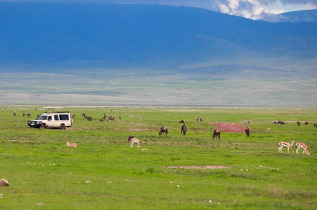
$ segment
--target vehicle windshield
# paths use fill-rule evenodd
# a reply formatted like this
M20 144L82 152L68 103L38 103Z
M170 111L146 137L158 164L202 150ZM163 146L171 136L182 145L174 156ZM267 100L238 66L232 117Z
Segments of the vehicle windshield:
M37 117L36 120L47 120L47 116L43 115L41 115Z

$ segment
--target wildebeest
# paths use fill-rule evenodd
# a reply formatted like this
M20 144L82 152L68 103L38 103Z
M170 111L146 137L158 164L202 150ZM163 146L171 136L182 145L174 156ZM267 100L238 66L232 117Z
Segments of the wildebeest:
M198 121L198 118L194 118L194 120Z
M27 117L31 117L31 114L29 113L28 112Z
M13 114L13 116L16 116L16 111L14 111Z
M184 124L181 128L181 134L186 135L187 129L186 125Z
M277 124L284 125L285 125L285 122L281 121L278 121Z
M85 117L87 115L84 113L83 112L82 117Z
M200 118L200 121L203 121L203 118Z
M183 123L184 124L185 123L184 120L180 120L179 123Z
M72 113L71 118L75 118L75 114L73 114Z
M298 121L297 120L297 125L300 126L300 122Z
M119 120L121 120L121 116L119 116Z
M138 146L136 147L140 148L140 140L136 138L133 136L129 136L128 138L128 142L131 142L131 147L133 147L133 144L136 143L137 143Z
M314 127L316 127L317 129L317 124L315 122Z
M92 121L92 117L90 116L86 118L88 121Z
M168 133L168 128L164 126L163 125L160 129L159 134L161 137L162 133L165 133L166 136Z
M213 139L214 139L218 137L220 141L220 137L221 133L219 129L217 127L215 130L214 128Z
M25 117L25 113L23 111L23 117Z
M246 136L249 137L249 133L250 131L248 127L246 127L245 130Z
M303 124L308 125L310 123L307 121Z

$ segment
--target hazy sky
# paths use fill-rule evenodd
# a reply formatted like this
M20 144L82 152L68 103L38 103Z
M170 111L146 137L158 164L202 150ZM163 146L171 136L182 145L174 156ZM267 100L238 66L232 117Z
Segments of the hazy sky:
M234 15L242 16L248 18L255 19L259 19L271 14L277 14L289 11L303 10L312 9L317 9L317 0L0 0L0 1L11 2L27 2L31 1L54 2L87 2L85 3L94 2L112 2L126 4L158 4L180 6L189 6L203 8L211 10L218 11L229 14Z

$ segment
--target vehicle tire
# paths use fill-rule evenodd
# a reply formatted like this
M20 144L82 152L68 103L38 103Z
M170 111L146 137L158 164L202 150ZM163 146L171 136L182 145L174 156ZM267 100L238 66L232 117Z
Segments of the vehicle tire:
M65 124L61 124L60 126L60 130L65 130L66 128Z
M45 129L45 125L43 124L38 128L41 129Z

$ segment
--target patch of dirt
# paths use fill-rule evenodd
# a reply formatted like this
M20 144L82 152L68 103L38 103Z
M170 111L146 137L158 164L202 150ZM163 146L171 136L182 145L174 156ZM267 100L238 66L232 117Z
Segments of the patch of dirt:
M128 129L131 131L148 131L150 129Z
M170 166L167 168L175 168L190 169L218 169L231 168L227 166L215 165L208 165L206 166Z
M214 123L215 126L219 129L220 129L221 132L236 133L244 133L245 131L244 127L238 124L234 123Z

